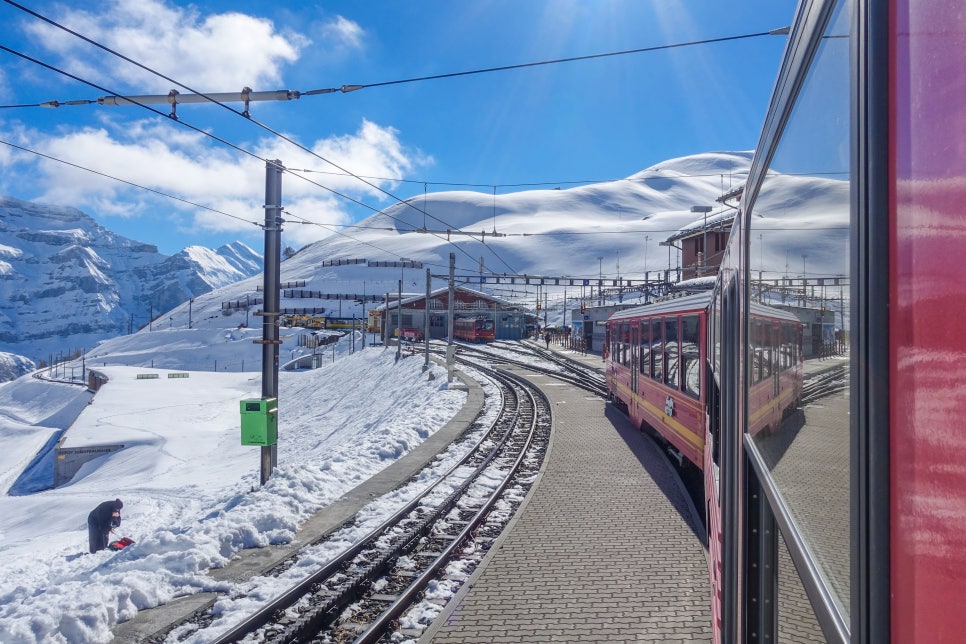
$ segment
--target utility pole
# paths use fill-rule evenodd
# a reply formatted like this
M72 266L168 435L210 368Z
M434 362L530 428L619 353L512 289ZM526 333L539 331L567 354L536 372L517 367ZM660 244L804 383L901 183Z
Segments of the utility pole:
M423 371L428 371L430 364L429 357L430 313L431 279L431 271L428 267L426 270L426 287L424 311L424 348L425 358Z
M396 331L397 339L397 350L395 360L397 363L401 357L401 349L402 333L401 329L402 311L402 291L403 281L401 278L398 283L397 317Z
M279 350L278 325L280 290L280 237L282 221L281 216L281 184L282 164L280 160L266 161L264 244L264 263L263 282L264 304L262 313L263 340L254 342L262 344L262 399L278 398L278 386ZM261 485L266 484L277 462L277 444L261 446Z

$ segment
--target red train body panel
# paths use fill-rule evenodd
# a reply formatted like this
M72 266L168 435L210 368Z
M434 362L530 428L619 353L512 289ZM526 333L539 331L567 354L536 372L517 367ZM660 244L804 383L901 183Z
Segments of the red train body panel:
M966 15L959 0L802 0L796 11L757 148L735 212L736 217L706 318L712 383L700 385L709 411L720 388L720 401L706 428L704 453L714 642L819 641L862 644L961 641L966 630L966 612L948 608L966 603L966 401L966 337L960 320L966 307L966 276L958 256L966 238L963 214L966 195ZM757 299L821 311L823 321L809 320L806 402L783 420L782 415L802 393L797 359L787 349L803 343L761 317ZM619 360L608 360L608 377L616 398L638 396L626 403L634 420L652 422Z

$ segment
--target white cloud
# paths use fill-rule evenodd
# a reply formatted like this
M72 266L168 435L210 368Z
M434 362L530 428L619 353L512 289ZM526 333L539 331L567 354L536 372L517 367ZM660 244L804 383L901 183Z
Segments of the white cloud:
M355 133L329 137L318 141L310 147L314 155L301 150L296 150L274 141L271 147L257 151L262 156L283 159L288 167L309 169L318 173L310 173L306 175L311 180L336 190L351 190L384 200L388 198L385 194L353 176L344 174L341 168L356 176L392 179L406 176L415 168L432 164L433 159L416 150L405 149L395 128L378 125L364 118L359 128ZM366 179L370 183L391 189L396 182L377 179ZM319 189L304 181L301 187L295 182L292 189L314 192Z
M22 131L17 140L31 142L25 146L47 155L109 176L101 176L51 160L31 158L30 169L24 166L19 169L29 174L42 202L74 205L102 215L134 217L150 212L178 220L188 217L193 220L183 225L197 231L251 231L253 223L263 222L265 162L215 145L205 135L185 130L173 123L144 120L123 123L123 128L106 118L101 126L54 133ZM280 158L289 169L322 169L325 173L307 173L308 182L291 173L283 174L283 204L290 211L311 222L337 225L351 223L356 206L331 191L336 191L380 209L392 201L387 195L351 176L328 173L336 170L316 157L277 138L266 138L250 146L260 158ZM322 139L307 147L359 176L398 178L432 160L404 146L395 129L364 120L355 133ZM286 227L286 237L301 245L329 236L332 230L315 225L294 224ZM108 177L114 177L217 210L232 217L202 209L118 182ZM391 191L394 182L369 178L368 182ZM25 155L17 155L22 164Z
M96 5L98 13L84 9L66 8L51 16L54 20L124 55L199 91L228 91L246 86L260 89L279 84L282 67L297 60L301 49L310 42L307 37L294 33L279 33L270 20L235 12L203 15L196 10L171 6L156 0L114 0ZM160 78L48 25L36 21L26 23L26 30L41 41L45 47L63 57L60 65L79 76L103 83L121 81L138 88L138 93L165 92L171 88L171 82Z
M357 49L362 47L363 39L366 33L359 24L342 16L337 16L323 25L322 32L326 39L347 48Z

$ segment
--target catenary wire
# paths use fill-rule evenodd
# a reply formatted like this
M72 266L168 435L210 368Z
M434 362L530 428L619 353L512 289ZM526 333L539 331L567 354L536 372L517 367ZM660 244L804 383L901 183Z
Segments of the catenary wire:
M707 44L733 41L783 33L783 28L763 32L699 40L618 51L480 69L350 86L356 89L377 87L502 71L640 53ZM11 0L3 0L8 4L69 33L126 61L199 95L244 118L248 118L257 125L277 136L375 189L442 224L451 227L448 223L424 211L384 189L371 183L361 176L346 170L337 164L323 157L264 124L246 115L148 67L58 23ZM311 95L335 92L337 87L323 90L311 90L300 94ZM497 252L490 250L507 268L512 268ZM523 187L527 185L551 185L548 183L540 184L515 184L514 187ZM348 86L344 85L340 90L345 91ZM503 187L510 187L510 183Z
M544 61L517 64L419 77L365 84L343 85L342 88L350 87L356 89L380 87L410 83L503 71L610 57L716 43L734 41L784 33L784 28L762 32L699 40L603 53L569 57ZM318 90L312 90L302 93L309 95L341 91L341 88L329 88Z
M384 189L371 183L363 177L345 169L268 126L244 114L225 104L215 100L148 67L58 23L11 0L4 0L8 4L28 13L124 60L171 82L191 92L199 95L242 117L247 118L260 127L290 143L338 169L346 175L351 176L401 203L446 226L451 225L437 217L426 212L415 206L408 200L404 200ZM738 40L774 34L776 30L773 31L710 39L613 52L566 58L459 72L360 85L355 88L386 86L427 80L431 80L531 67L638 53L696 45ZM365 204L315 182L308 181L343 198L365 207L372 208ZM549 185L563 182L547 182L538 184L500 184L504 187L523 187L529 185ZM249 155L259 157L224 140L209 134L217 140ZM49 68L55 71L61 71L4 47L3 49ZM514 270L500 255L490 248L491 253L512 271ZM491 184L444 184L448 185L475 185L480 187L493 185L494 189L498 186ZM305 94L327 93L320 90L313 90ZM113 95L117 95L91 83L87 83ZM162 113L145 105L140 105L158 114ZM72 78L81 82L87 82L72 75L66 74ZM460 247L447 238L447 243ZM434 235L441 239L442 235ZM460 248L468 256L468 252ZM391 218L398 220L390 215L386 215Z
M256 119L244 115L230 106L215 100L200 92L71 29L55 21L11 0L3 0L7 3L35 17L119 58L204 98L251 122L277 137L289 143L393 199L448 227L453 227L438 217L431 215L388 191L353 173L334 162L321 156L313 150L297 142ZM363 206L360 202L316 182L310 183ZM62 72L80 82L90 85L115 96L121 96L70 74ZM54 68L5 47L3 49L56 71L61 71ZM515 270L497 253L491 249L490 250L510 271ZM469 253L450 240L444 239L447 243L459 249L473 259ZM136 101L132 101L158 114L162 113ZM430 233L443 240L443 236ZM239 150L237 146L231 145Z
M109 94L116 95L108 89L36 59L32 57L2 45L0 45L0 50L7 52L77 81L93 87ZM330 192L335 195L393 219L405 223L401 220L380 210L312 180L295 173L290 174ZM267 163L267 160L224 139L181 120L176 121L182 125L222 143L251 157ZM137 105L157 115L167 117L164 113L136 101L131 101ZM457 244L448 240L446 241L472 260L477 261L470 253ZM505 261L504 263L507 267L513 270ZM443 239L441 235L434 235L441 239Z
M232 218L259 227L264 227L261 223L248 220L242 217L228 213L158 190L123 179L83 166L34 150L21 146L5 140L0 140L1 143L13 148L53 161L109 179L171 199L211 212Z

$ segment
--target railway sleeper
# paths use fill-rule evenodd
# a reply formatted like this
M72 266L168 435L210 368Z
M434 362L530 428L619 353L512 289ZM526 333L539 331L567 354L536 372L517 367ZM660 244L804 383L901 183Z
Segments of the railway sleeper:
M385 603L393 603L399 598L398 594L375 593L368 595L366 599L371 601Z

